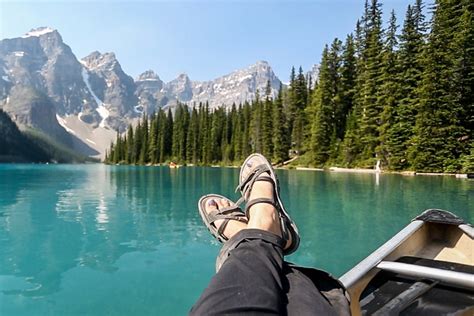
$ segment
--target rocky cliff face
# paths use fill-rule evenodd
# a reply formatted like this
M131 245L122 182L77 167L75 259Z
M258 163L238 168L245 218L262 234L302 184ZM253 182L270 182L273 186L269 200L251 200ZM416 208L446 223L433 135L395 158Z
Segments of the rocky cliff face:
M9 113L22 126L40 129L54 138L62 140L66 144L70 144L67 135L80 140L100 153L104 152L117 131L122 132L132 123L144 113L150 114L163 107L172 107L179 101L191 105L208 102L211 109L221 106L230 106L253 100L257 94L264 95L268 81L270 83L272 96L276 95L281 83L267 62L261 61L244 69L238 70L213 80L200 82L191 80L186 74L182 74L172 81L164 83L153 70L145 71L135 80L124 72L114 53L102 53L95 51L79 61L64 41L58 31L45 27L32 30L22 37L0 40L0 107Z
M255 64L243 69L237 70L224 76L208 81L193 81L185 74L179 75L176 79L164 84L161 80L157 81L153 88L148 89L149 94L140 94L143 108L148 109L175 105L178 101L186 103L191 106L195 104L208 102L211 109L221 106L231 107L234 102L237 105L255 99L257 92L264 96L268 81L270 82L271 92L271 96L276 96L280 87L281 82L275 74L269 64L265 61L260 61ZM141 75L136 81L138 88L152 78L144 80L143 76L151 75L149 71Z
M96 105L98 103L98 112L102 119L100 124L103 128L107 125L116 130L123 131L126 129L129 120L137 116L138 114L135 108L138 104L138 97L135 95L136 87L134 80L123 71L120 64L116 58L114 53L108 53L102 54L96 51L81 60L82 65L84 66L83 73L84 80L94 97Z
M140 112L151 113L159 107L163 106L167 103L167 99L163 104L162 102L163 98L161 90L163 89L164 83L154 71L148 70L143 73L135 80L136 88L135 94L138 98L139 104L136 109L136 110Z
M202 82L195 82L193 89L193 97L192 102L204 102L209 101L211 108L224 105L231 106L234 102L236 105L255 99L257 92L262 96L265 92L268 81L270 84L272 96L276 96L278 92L281 82L276 76L270 66L266 61L260 61L255 64L242 70L237 70L227 75L218 78L212 81Z
M97 106L82 80L82 66L76 59L69 46L63 43L61 36L57 31L49 28L39 28L28 32L24 37L0 40L0 59L3 71L0 83L0 90L5 98L13 86L27 86L45 94L50 98L54 105L57 113L61 115L74 114L81 112L89 114L94 117L93 112Z

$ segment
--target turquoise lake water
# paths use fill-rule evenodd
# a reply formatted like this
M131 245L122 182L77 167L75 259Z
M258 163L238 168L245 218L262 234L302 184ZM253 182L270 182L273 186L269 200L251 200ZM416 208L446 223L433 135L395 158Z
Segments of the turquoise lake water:
M196 206L198 198L205 193L218 193L237 199L234 190L238 176L238 169L188 167L177 169L165 167L137 167L94 165L0 165L0 315L185 315L214 274L215 257L219 247L202 224ZM375 249L426 208L440 208L452 211L472 223L474 219L474 181L449 177L407 177L396 175L350 174L290 170L278 170L284 203L299 227L302 239L300 249L287 260L303 265L319 267L339 276Z

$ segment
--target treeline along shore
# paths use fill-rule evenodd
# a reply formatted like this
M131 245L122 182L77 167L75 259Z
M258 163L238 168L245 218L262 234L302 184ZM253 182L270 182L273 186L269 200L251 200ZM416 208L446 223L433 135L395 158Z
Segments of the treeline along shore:
M300 157L292 163L304 166L317 167L335 166L357 168L372 168L379 159L382 169L397 171L409 170L423 172L474 172L474 145L473 136L474 112L474 2L467 0L450 1L437 0L428 7L420 0L408 6L403 22L400 26L393 10L387 23L382 22L382 4L377 0L366 1L363 15L357 22L354 32L348 35L343 42L337 38L323 50L317 78L307 77L301 68L291 70L289 85L281 88L277 97L271 96L269 88L251 102L211 110L207 104L179 104L172 110L160 110L152 116L146 116L134 127L130 126L126 134L119 135L108 151L105 162L110 163L139 164L155 164L173 161L177 163L203 165L219 164L228 165L237 164L252 152L261 152L275 163L286 161L295 154Z

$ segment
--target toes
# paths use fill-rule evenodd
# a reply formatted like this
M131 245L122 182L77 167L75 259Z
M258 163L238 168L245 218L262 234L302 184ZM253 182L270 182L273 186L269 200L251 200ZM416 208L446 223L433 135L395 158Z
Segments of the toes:
M224 203L222 202L226 200L222 199L216 199L217 204L217 208L221 209L221 208L225 207Z
M206 211L209 213L217 209L218 208L218 204L217 204L216 200L211 198L212 199L209 199L206 203Z
M250 160L246 162L245 167L246 167L243 173L243 177L245 178L255 167L263 163L264 161L259 156L255 156L250 159Z
M226 207L230 206L230 202L226 199L222 199L220 200L222 205L225 207Z

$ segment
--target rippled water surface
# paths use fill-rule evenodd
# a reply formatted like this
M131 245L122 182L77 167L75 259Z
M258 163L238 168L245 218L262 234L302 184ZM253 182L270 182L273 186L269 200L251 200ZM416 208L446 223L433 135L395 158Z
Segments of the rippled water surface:
M214 262L219 246L210 236L202 224L195 205L200 196L207 193L220 193L235 199L234 189L239 169L186 167L175 170L164 167L139 167L91 165L0 165L0 315L185 315L207 284L214 271ZM349 174L306 171L278 171L283 199L299 227L302 238L300 249L288 259L299 264L323 268L338 276L362 259L426 208L440 208L450 210L472 223L474 218L474 182L450 177L406 177L395 175Z

